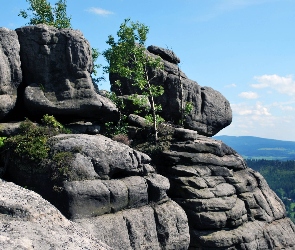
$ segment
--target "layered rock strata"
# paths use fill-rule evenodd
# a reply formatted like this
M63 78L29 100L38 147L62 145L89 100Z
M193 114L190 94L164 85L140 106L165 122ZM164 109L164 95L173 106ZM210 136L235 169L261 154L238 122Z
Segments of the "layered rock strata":
M45 160L41 167L33 164L26 165L6 158L6 178L20 185L27 186L33 189L53 204L69 218L79 223L93 235L115 249L183 249L187 249L190 237L186 214L180 206L169 198L166 193L170 186L168 179L156 173L154 169L149 163L151 159L146 155L132 149L126 145L114 141L101 135L95 135L72 134L53 136L49 141L50 150L49 159Z
M191 238L190 249L246 249L250 250L273 249L295 249L295 227L289 218L285 217L285 208L282 202L269 187L263 177L257 172L247 167L241 156L222 142L199 135L195 132L177 128L176 133L177 141L171 145L170 150L163 152L158 168L161 169L161 173L169 179L171 186L168 195L184 209L188 217Z

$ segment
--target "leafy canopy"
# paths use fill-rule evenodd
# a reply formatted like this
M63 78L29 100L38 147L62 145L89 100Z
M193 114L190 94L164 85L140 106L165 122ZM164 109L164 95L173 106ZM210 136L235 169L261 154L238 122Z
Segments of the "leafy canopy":
M154 98L159 96L164 93L163 87L152 82L156 75L157 70L163 69L163 64L161 58L157 56L150 56L146 53L145 44L149 30L147 26L138 22L133 22L129 19L125 19L117 33L118 40L116 42L114 37L110 35L108 38L107 44L111 47L102 53L110 65L104 67L105 72L115 74L123 78L131 80L134 86L140 89L141 93L138 94L147 96L151 106L152 114L146 118L153 123L153 127L155 132L155 138L157 141L157 123L162 120L157 112L161 110L161 106L156 104ZM121 84L117 79L116 83L120 88Z
M30 5L30 7L26 10L21 10L19 14L19 16L20 16L26 19L30 18L29 19L28 25L46 24L58 28L70 28L71 26L71 18L67 16L66 9L67 5L66 4L66 0L60 0L56 3L54 7L52 7L50 3L45 0L26 0Z

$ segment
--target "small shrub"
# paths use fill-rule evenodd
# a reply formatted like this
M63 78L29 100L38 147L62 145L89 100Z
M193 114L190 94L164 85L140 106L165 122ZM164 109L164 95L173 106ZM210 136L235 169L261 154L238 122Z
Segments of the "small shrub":
M67 152L59 152L54 154L52 158L53 166L52 180L71 180L71 165L74 158L74 154L71 152Z
M5 140L8 138L6 137L0 137L0 148L4 146L5 142Z
M48 157L48 153L50 149L47 143L49 137L65 132L65 129L63 127L53 116L45 115L42 120L43 126L38 125L27 119L21 123L20 128L20 134L7 138L4 146L12 152L16 158L14 158L15 161L20 160L25 160L37 162L41 166L41 162Z

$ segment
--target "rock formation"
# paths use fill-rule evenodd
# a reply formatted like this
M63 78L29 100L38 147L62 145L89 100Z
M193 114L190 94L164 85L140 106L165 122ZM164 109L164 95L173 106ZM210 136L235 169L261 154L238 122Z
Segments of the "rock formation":
M295 249L295 227L289 218L285 218L285 208L282 202L269 187L263 177L257 172L247 167L242 157L229 147L220 141L199 135L195 132L182 129L176 129L175 134L177 140L171 144L170 149L164 152L158 161L158 168L162 174L168 178L171 184L168 195L184 209L188 217L191 237L190 249L247 249L251 250L272 249Z
M16 32L0 28L0 119L6 123L0 123L0 136L13 136L21 131L21 123L9 119L11 111L18 112L16 100L23 100L26 108L18 117L29 115L38 119L47 113L70 123L69 127L82 134L60 134L37 138L47 150L45 156L37 161L16 153L13 148L0 145L0 179L0 197L0 249L119 249L138 250L142 249L177 250L229 249L233 250L288 249L295 249L295 226L285 215L285 208L260 174L247 167L242 157L224 143L208 138L231 123L232 114L228 101L218 92L208 87L201 87L194 81L188 79L178 66L180 60L172 51L150 45L146 53L151 56L159 56L163 59L164 70L158 72L154 81L163 86L165 93L156 100L163 106L162 116L168 121L177 123L182 120L187 129L170 127L166 124L164 129L169 140L164 151L158 151L152 159L147 155L102 135L87 135L83 133L97 134L104 122L118 120L118 110L110 100L95 92L90 76L93 67L89 44L80 32L69 29L57 29L44 25L21 27ZM127 109L129 125L133 125L133 133L148 131L145 120L139 116L128 113L134 107L129 103ZM128 81L122 81L124 87L120 92L113 84L112 90L126 98L137 91ZM26 137L27 141L22 141L31 152L39 152L37 147L30 148L31 138ZM185 104L192 104L192 111L183 115ZM116 79L116 75L110 75L111 81ZM173 139L168 131L175 131ZM23 137L13 137L16 142ZM19 186L34 190L30 191Z
M69 29L58 29L45 25L38 25L34 26L28 26L16 29L19 38L20 48L20 57L23 62L22 66L23 76L23 83L26 87L24 95L24 102L26 107L32 116L36 117L47 113L69 121L82 119L95 120L104 120L107 116L109 120L113 121L118 119L118 112L114 104L108 99L96 93L90 76L93 66L91 54L91 49L89 44L80 31Z
M0 179L0 249L10 250L11 249L73 249L106 250L112 249L90 234L78 224L68 220L53 206L36 193L20 187L10 182L5 182Z
M134 150L126 145L112 140L101 135L94 136L88 135L65 135L61 134L50 139L48 143L50 147L49 159L45 159L44 164L32 163L28 164L4 157L6 159L4 169L6 169L5 178L19 185L29 187L36 191L53 204L69 218L79 223L93 235L115 249L187 249L189 242L189 233L186 214L178 204L170 200L166 193L170 186L168 179L156 173L153 167L149 165L150 159L147 155Z
M165 49L155 46L149 46L146 51L147 55L154 57L156 55L161 57L164 64L164 70L158 71L156 77L151 81L158 85L162 85L164 89L164 94L161 96L156 98L156 102L162 105L162 111L161 116L167 121L178 124L182 119L186 128L198 131L199 134L210 136L214 135L231 123L232 119L232 113L229 102L224 97L221 93L209 87L202 87L196 82L187 78L187 77L179 68L178 64L180 60L171 50ZM121 78L114 74L110 74L111 90L115 92L118 96L124 95L141 94L140 90L133 86L131 81ZM191 104L193 108L189 113L184 114L184 109L187 104ZM118 79L120 79L121 83L120 89L113 83Z
M17 89L20 84L22 80L21 62L19 54L20 50L20 46L16 32L5 28L0 28L0 120L7 116L11 111L14 107L16 102L17 96Z

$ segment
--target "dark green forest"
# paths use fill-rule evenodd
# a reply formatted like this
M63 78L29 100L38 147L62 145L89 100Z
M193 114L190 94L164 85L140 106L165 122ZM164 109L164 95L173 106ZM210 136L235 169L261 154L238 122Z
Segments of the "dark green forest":
M270 160L262 160L248 159L246 161L248 166L253 169L261 173L266 180L270 187L280 198L284 202L287 212L288 217L295 223L295 161L293 160L288 161Z

